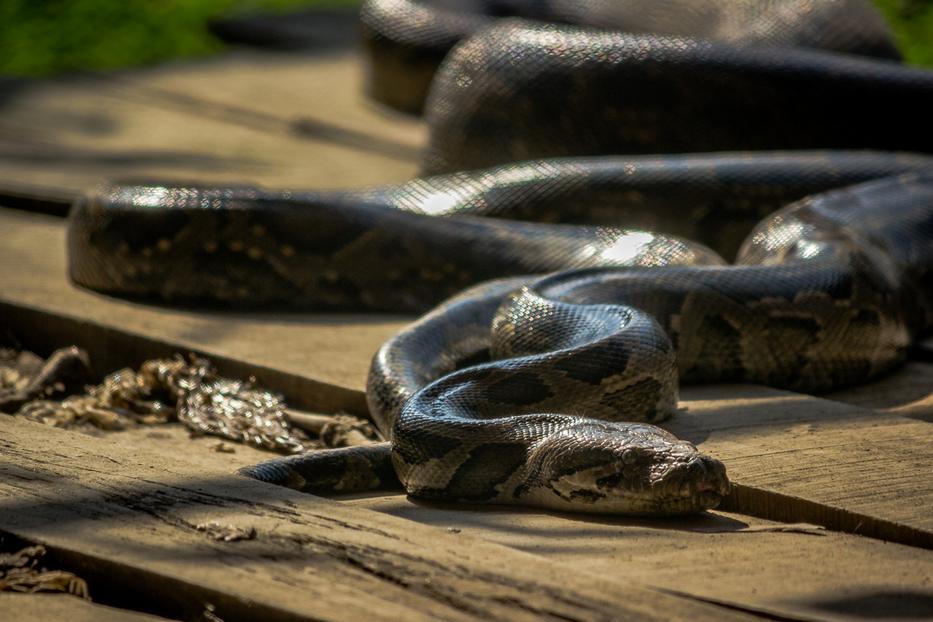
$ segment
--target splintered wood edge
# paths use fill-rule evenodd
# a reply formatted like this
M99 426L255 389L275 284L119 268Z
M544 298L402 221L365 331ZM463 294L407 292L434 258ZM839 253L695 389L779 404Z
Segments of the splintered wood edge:
M614 581L497 544L456 533L216 471L194 476L195 469L176 458L122 447L118 441L54 429L17 418L0 415L0 530L46 546L59 564L87 579L93 596L95 584L130 599L159 604L158 614L188 618L212 604L217 615L228 622L243 620L344 620L366 615L371 620L492 619L654 620L751 619L743 613L662 592L630 581Z

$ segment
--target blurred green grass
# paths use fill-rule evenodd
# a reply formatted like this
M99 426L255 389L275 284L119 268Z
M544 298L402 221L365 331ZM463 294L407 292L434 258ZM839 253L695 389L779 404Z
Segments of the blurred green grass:
M883 14L892 28L899 47L907 62L912 64L933 67L933 0L873 0L874 4Z
M45 76L77 70L103 70L151 63L168 59L204 56L218 51L224 46L206 30L207 19L227 13L252 9L286 9L301 6L335 7L357 5L361 0L0 0L0 75ZM933 0L873 0L894 28L899 44L908 63L933 67Z
M223 48L223 44L208 32L206 24L210 18L239 11L264 9L281 10L297 7L335 7L356 5L362 0L0 0L0 75L45 76L77 70L104 70L151 63L168 59L196 57L214 53Z

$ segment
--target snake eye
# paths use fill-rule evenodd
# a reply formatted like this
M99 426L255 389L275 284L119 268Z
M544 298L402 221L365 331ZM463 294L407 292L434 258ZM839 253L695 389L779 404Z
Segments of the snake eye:
M631 465L637 462L637 455L635 451L631 449L626 449L622 454L621 459L624 465Z

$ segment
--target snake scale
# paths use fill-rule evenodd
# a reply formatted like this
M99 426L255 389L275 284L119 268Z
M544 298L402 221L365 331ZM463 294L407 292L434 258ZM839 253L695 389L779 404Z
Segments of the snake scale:
M928 111L933 109L933 74L900 65L883 21L858 0L602 2L492 0L485 2L371 0L363 8L364 41L371 54L371 92L394 106L424 111L431 132L421 178L393 187L341 192L277 192L245 186L104 185L74 204L69 227L70 274L74 282L101 292L173 302L417 312L439 305L381 347L372 362L367 395L374 419L390 443L273 460L245 470L247 475L312 491L348 492L399 480L410 494L435 499L531 505L562 510L658 515L714 508L730 486L722 464L654 425L676 413L678 382L748 381L812 393L867 381L898 366L910 345L933 325L933 157L849 148L929 152ZM563 23L495 19L502 14ZM399 71L405 64L417 66L408 79Z

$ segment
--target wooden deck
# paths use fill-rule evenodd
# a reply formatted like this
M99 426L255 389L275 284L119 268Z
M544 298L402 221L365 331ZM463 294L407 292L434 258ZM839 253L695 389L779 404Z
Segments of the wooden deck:
M0 533L7 542L43 543L51 561L87 579L95 604L71 597L0 594L0 619L152 620L157 619L289 620L548 619L581 620L656 619L899 620L933 618L933 365L918 359L879 383L819 398L747 385L695 387L684 390L685 413L669 429L723 460L738 488L719 511L688 519L634 520L421 503L393 494L330 501L234 476L233 470L269 456L246 446L220 454L211 438L192 439L179 427L138 428L93 438L0 415ZM38 83L6 98L0 123L0 204L58 212L71 196L102 178L131 176L260 183L275 187L349 187L404 180L413 174L425 131L417 121L388 114L366 103L360 92L360 67L352 52L335 51L321 57L238 52L209 62L166 66L109 77ZM369 359L380 343L410 319L392 316L206 312L149 306L101 296L74 287L66 280L63 219L0 208L0 326L40 353L73 343L87 349L100 372L179 351L207 354L227 376L253 376L304 410L366 414L362 391Z

